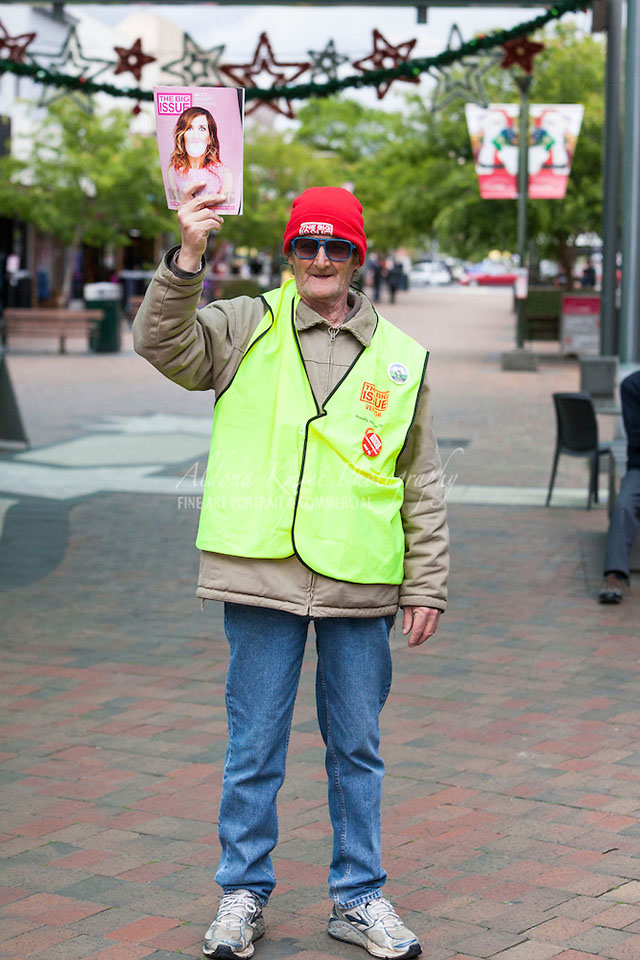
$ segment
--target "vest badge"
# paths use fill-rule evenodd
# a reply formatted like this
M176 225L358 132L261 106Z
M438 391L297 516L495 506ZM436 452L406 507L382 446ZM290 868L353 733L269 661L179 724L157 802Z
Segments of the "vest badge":
M388 376L395 384L402 385L407 381L409 374L407 367L403 364L399 362L394 362L389 365L388 370Z
M382 442L378 434L371 428L366 429L362 442L362 448L365 454L369 457L375 457L380 453L382 446Z
M365 403L366 409L373 413L377 417L381 417L383 412L388 408L389 390L385 391L380 390L373 384L365 381L362 386L360 400Z

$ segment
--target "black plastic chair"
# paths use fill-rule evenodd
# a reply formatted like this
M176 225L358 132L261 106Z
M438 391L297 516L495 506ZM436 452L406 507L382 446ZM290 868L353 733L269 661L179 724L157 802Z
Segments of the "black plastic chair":
M555 479L558 461L560 454L578 457L584 457L590 459L590 477L587 504L587 509L591 508L591 499L598 503L599 457L611 453L611 444L598 443L598 428L595 410L591 395L586 392L553 394L557 423L556 445L546 503L549 507Z

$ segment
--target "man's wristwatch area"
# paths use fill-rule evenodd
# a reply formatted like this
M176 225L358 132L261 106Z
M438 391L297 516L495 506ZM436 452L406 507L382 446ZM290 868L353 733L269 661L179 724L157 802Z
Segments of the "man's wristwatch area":
M199 268L196 272L187 271L177 265L177 258L181 249L179 246L169 250L165 257L165 262L168 267L175 276L180 279L191 279L196 277L203 271L205 264L204 256L201 259Z

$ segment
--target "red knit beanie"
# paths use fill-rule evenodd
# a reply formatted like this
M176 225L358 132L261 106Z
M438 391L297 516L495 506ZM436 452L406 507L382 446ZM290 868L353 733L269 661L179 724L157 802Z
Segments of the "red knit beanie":
M343 188L335 187L313 187L306 190L293 201L291 214L283 237L283 251L288 254L293 239L298 236L311 235L331 237L349 240L356 246L360 263L364 262L367 246L361 204L351 192Z

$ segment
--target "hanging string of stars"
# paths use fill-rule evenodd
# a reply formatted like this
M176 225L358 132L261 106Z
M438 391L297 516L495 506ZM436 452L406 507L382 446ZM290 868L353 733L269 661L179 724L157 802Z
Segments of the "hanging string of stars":
M568 13L585 9L585 0L561 0L544 13L511 29L496 31L464 42L457 27L452 28L446 49L437 55L424 58L410 58L416 38L393 45L377 30L373 30L373 50L355 62L337 52L332 39L322 51L308 51L309 60L290 62L277 61L266 32L261 34L251 62L237 64L221 63L224 44L205 51L188 35L184 35L182 57L163 66L164 73L178 77L183 85L237 85L245 88L248 114L263 104L288 117L294 117L291 101L331 95L342 90L375 87L379 99L383 98L394 81L418 83L422 74L429 73L438 79L441 97L452 99L457 83L449 83L448 68L467 57L470 82L463 85L465 94L480 102L484 102L480 74L490 67L492 52L501 47L511 59L527 70L531 58L518 59L519 41L529 43L526 36ZM111 67L114 74L131 73L139 83L145 66L157 60L143 51L140 37L129 47L115 47L116 61L88 57L83 53L75 27L71 28L60 51L56 54L31 52L30 48L37 35L30 33L11 37L0 22L0 71L31 78L39 84L58 92L40 99L43 105L69 91L81 91L87 94L100 93L142 101L153 100L153 91L137 87L120 87L97 79ZM274 78L271 88L259 87L255 78L265 73ZM359 72L339 78L338 69L349 62ZM306 73L311 74L308 83L294 83Z

